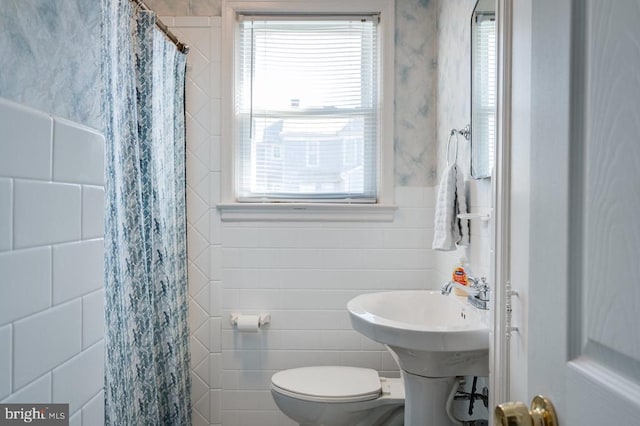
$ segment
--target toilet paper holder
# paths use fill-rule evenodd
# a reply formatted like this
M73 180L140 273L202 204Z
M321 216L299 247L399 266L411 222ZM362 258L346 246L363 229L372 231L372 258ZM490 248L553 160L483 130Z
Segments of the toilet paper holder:
M270 314L261 314L263 315L259 315L258 325L260 328L265 325L270 323L271 322L271 318ZM238 319L241 315L242 314L232 313L229 318L230 322L232 326L236 327L238 323Z

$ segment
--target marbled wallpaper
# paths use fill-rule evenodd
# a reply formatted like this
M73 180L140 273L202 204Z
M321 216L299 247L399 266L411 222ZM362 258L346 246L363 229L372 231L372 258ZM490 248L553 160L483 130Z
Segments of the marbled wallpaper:
M395 178L397 186L435 186L437 177L436 108L437 64L437 29L436 24L437 0L396 0L396 49L395 70L396 74L395 97ZM221 14L221 0L145 0L147 4L161 16L203 15L209 16Z
M437 144L435 136L437 113L436 105L437 65L437 28L436 24L437 0L396 0L396 30L395 43L396 47L395 124L395 173L397 186L432 186L436 185L437 169L436 148Z
M3 0L0 9L0 55L2 62L0 69L0 96L95 128L100 128L100 70L99 66L101 25L100 20L100 0Z
M5 65L0 70L0 96L52 113L95 128L100 128L100 2L96 0L3 0L0 9L0 54ZM436 107L437 73L437 35L436 18L438 5L436 0L396 0L396 39L395 162L396 186L435 186L437 174ZM170 16L220 16L222 0L146 0L146 4L159 15Z
M146 5L147 5L156 12L158 16L221 16L221 8L222 0L144 0Z
M447 0L439 2L437 16L438 63L437 88L438 109L437 114L437 147L438 169L441 173L446 163L446 148L450 130L454 128L460 129L470 122L470 19L476 0ZM459 136L459 160L458 164L463 166L468 176L469 165L468 152L469 142Z

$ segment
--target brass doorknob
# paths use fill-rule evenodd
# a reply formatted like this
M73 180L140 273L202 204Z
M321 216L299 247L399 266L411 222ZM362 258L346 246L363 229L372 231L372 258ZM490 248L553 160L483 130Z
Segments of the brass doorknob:
M558 426L558 421L553 404L546 398L539 395L533 398L531 405L531 411L523 402L508 402L498 405L495 410L494 422L494 426Z

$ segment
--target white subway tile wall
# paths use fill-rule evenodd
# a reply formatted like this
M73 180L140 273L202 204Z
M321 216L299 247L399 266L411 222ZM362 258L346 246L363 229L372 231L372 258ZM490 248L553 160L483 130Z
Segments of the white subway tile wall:
M11 326L0 327L0 399L3 398L11 393L12 376L11 367L11 344L12 340L11 335Z
M51 271L51 247L41 247L26 250L12 251L0 253L0 268L3 284L0 288L3 297L0 298L0 324L5 324L23 317L42 311L50 306L52 290L51 285L52 280Z
M104 423L102 395L104 365L103 344L104 330L103 251L104 181L103 174L104 138L94 130L5 100L0 100L0 402L9 403L61 402L70 403L70 425L98 426Z
M77 299L70 302L43 311L13 323L14 338L13 343L13 380L14 388L19 388L69 359L81 351L81 300Z
M187 164L190 311L194 425L255 426L286 426L295 424L277 410L269 392L271 375L278 370L302 366L335 364L375 368L386 375L398 376L397 366L383 346L360 335L352 329L346 308L348 299L365 292L398 289L434 289L434 256L430 248L432 238L435 194L433 188L413 187L396 187L396 201L399 207L394 221L389 223L221 223L216 207L220 200L220 108L220 17L160 17L190 48L187 76ZM237 312L247 314L270 313L273 321L258 334L238 333L229 324L229 314Z
M104 381L103 369L95 367L104 361L104 347L103 342L99 342L89 348L53 370L52 375L53 381L52 385L54 402L70 404L70 412L74 412L85 404L95 396L95 389L102 388ZM85 386L78 386L78 383L83 383Z
M82 190L82 239L98 238L104 235L104 188L101 186L95 186L83 185Z
M38 379L34 381L15 392L0 402L5 403L27 403L36 401L37 402L48 402L52 401L51 396L51 372L45 374Z
M100 289L104 287L103 280L104 272L103 238L57 245L53 247L53 303L56 304L73 299Z
M0 251L8 250L11 249L13 236L12 229L13 203L13 184L12 179L0 178Z
M2 142L0 146L0 175L15 178L25 178L47 180L52 179L52 136L53 118L47 114L7 101L0 101L0 118L3 124L2 129Z
M55 182L14 179L14 208L13 227L14 249L25 248L81 240L81 185Z
M70 417L69 422L69 426L81 426L82 424L82 411L80 410Z
M82 342L83 350L102 340L105 332L105 327L104 316L100 314L104 313L104 298L105 296L104 289L99 289L82 297L82 311L83 315L82 320Z
M54 125L53 142L54 140L53 161L54 180L64 182L77 182L87 184L104 185L104 172L103 168L104 148L104 140L102 134L96 132L92 132L85 128L80 128L72 122L56 118Z
M81 411L82 418L82 424L87 425L99 425L104 423L104 393L101 391L91 399L88 403L84 405Z

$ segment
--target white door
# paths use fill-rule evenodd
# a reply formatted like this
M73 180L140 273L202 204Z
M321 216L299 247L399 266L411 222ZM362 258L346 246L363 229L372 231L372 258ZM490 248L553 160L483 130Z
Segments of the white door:
M526 372L512 371L513 380L524 382L527 404L536 393L548 397L556 406L561 426L605 425L609 426L640 425L640 0L528 0L530 11L531 66L530 71L530 108L512 108L513 120L530 123L530 146L517 152L530 151L530 159L524 180L529 180L528 219L529 237L512 242L512 253L527 252L529 269L522 281L528 282L526 292L526 328L520 348L524 353ZM511 280L517 282L519 271L511 270ZM518 40L518 27L514 26L514 39ZM521 171L512 170L516 178Z

